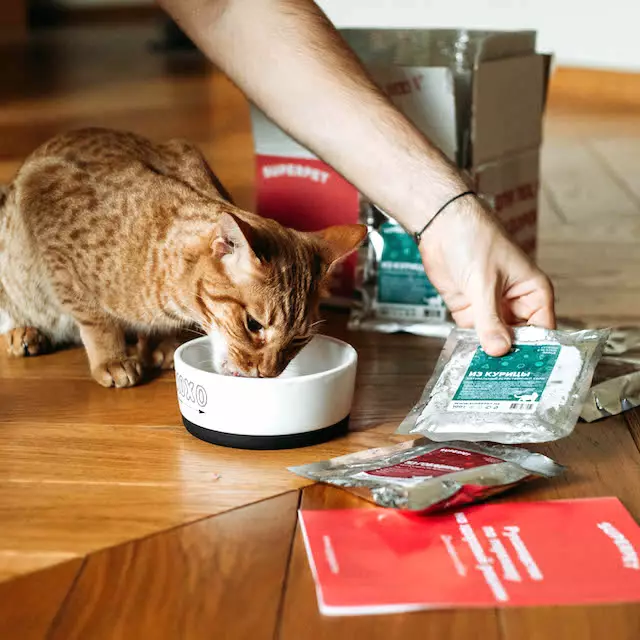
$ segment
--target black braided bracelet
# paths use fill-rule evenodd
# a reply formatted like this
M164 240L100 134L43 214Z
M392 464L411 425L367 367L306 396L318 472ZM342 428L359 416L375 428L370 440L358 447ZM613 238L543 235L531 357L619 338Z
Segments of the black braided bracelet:
M437 217L441 213L451 204L455 201L465 196L470 195L476 196L477 194L473 190L469 190L455 196L446 202L425 225L421 230L414 233L413 236L417 246L419 246L422 236Z

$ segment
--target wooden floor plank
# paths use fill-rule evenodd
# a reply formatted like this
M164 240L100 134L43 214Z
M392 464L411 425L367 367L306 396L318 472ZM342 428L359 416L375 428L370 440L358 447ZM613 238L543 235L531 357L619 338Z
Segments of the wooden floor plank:
M273 638L293 533L295 528L298 492L292 492L233 512L99 553L89 557L49 636L53 640L100 640L146 638L173 640L180 638L218 638L264 640Z
M639 306L640 292L637 288L633 288L613 290L608 288L595 286L583 286L570 281L556 282L555 287L557 302L556 309L560 316L580 319L591 322L598 321L599 326L607 326L612 324L635 325L640 324L640 311Z
M297 526L278 638L282 640L334 640L338 638L367 638L371 640L399 640L407 638L419 638L423 640L458 640L464 638L478 637L484 640L496 640L501 638L497 617L493 610L473 611L443 611L377 616L331 617L322 616L318 609L313 580L300 530ZM372 505L337 488L316 485L304 489L301 509L314 509L367 508Z
M640 284L632 275L640 266L640 253L635 246L629 244L611 243L605 244L593 241L570 244L559 242L548 242L539 249L539 260L552 274L556 283L565 280L572 280L586 286L616 287L610 292L613 296L620 290L627 288L639 288ZM582 267L579 271L576 267L577 263Z
M607 172L629 196L635 203L640 214L640 180L637 169L640 164L640 136L628 138L596 138L588 141L588 146L590 150L600 161Z
M502 617L503 640L542 640L572 638L583 640L601 640L608 638L619 640L637 640L640 636L640 611L637 605L616 605L609 607L539 607L521 610Z
M29 550L4 549L0 548L0 583L4 582L22 575L34 572L63 563L67 561L79 558L81 554L65 551Z
M591 153L588 147L580 142L565 141L561 142L549 141L543 146L542 163L543 177L554 198L569 223L579 223L605 215L610 216L633 216L639 213L636 204L626 191L604 171L601 164Z
M203 517L220 513L307 485L307 481L289 472L288 467L388 443L397 423L392 422L378 428L309 448L285 451L246 451L217 447L193 438L182 427L164 428L93 425L66 425L35 423L5 424L0 432L0 449L5 457L0 472L0 580L30 570L148 535L166 528L181 525Z
M575 247L576 251L587 252L587 245L594 245L599 243L601 247L619 247L623 245L636 246L637 240L640 235L640 216L634 217L627 216L623 217L612 216L603 211L603 215L590 220L587 225L565 224L554 223L542 218L539 224L539 240L542 249L546 248L548 244L557 245L561 244L568 248ZM620 249L624 250L628 247L622 246ZM574 266L574 271L578 270Z
M630 431L635 443L640 451L640 408L636 408L623 414L626 422L629 427Z
M640 323L640 284L633 274L640 272L640 254L634 242L614 243L605 243L594 241L569 243L561 238L556 238L541 245L538 254L538 262L548 273L555 286L558 313L563 316L592 320L601 319L605 325L611 321L633 324ZM634 223L640 236L640 215ZM630 232L629 238L636 237Z
M90 380L90 374L86 355L84 350L80 348L72 348L36 357L22 358L9 357L4 352L4 340L2 339L0 346L0 380L7 379L57 379L72 380L76 379L85 380Z
M589 141L589 146L602 160L618 178L621 182L633 195L637 205L640 201L640 176L638 170L640 163L640 136L632 137L625 136L621 137L594 138Z
M553 140L557 142L587 140L598 138L640 137L640 120L637 109L624 111L614 110L600 110L573 104L554 107L548 110L544 125L545 140Z
M77 559L59 564L52 568L40 571L0 584L0 637L4 640L44 640L55 617L73 585L82 565L82 560Z
M540 233L540 228L551 228L564 227L568 226L567 221L561 209L555 200L549 188L548 189L544 181L540 186L539 193L538 210L539 222L538 227Z
M71 425L77 423L103 425L121 425L174 426L180 422L175 386L170 384L150 384L128 389L104 389L91 379L70 381L57 378L49 378L44 382L40 379L4 378L0 387L0 422L5 424L14 423L20 424L38 422L49 424Z

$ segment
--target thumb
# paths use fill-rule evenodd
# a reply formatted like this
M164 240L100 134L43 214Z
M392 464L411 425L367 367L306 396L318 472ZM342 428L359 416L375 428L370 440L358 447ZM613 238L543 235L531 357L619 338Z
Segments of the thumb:
M512 342L510 333L502 319L500 313L502 291L497 280L486 279L483 283L478 282L471 298L473 306L473 315L475 327L483 350L490 356L501 356L506 354L511 347Z

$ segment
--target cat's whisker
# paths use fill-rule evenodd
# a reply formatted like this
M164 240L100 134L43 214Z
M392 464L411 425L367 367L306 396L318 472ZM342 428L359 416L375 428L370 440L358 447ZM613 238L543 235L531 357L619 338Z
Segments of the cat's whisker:
M149 324L150 327L154 327L156 322L161 318L164 316L164 310L160 310L152 319L150 323Z
M190 306L185 305L185 307L184 307L186 311L191 313L192 314L194 318L201 317L201 315L197 310Z
M194 334L203 336L207 335L206 331L201 327L197 324L191 323L185 321L181 324L180 329L182 331L189 332ZM191 309L187 309L188 311L192 311Z
M317 334L318 332L318 327L323 324L326 323L326 320L322 319L312 323L309 328L308 333L312 336Z
M186 328L183 328L182 331L188 332L200 337L206 337L207 333L203 331Z

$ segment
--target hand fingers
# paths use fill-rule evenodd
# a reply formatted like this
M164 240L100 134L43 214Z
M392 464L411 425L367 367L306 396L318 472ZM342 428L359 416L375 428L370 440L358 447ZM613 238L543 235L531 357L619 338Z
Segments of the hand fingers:
M545 275L542 279L539 285L539 289L541 300L541 306L529 317L529 324L540 326L550 329L556 329L555 299L554 290L551 282Z
M485 279L484 282L476 282L470 296L473 302L474 324L482 347L486 353L492 356L502 356L508 352L512 345L511 335L501 317L500 312L502 290L497 280Z
M528 321L528 324L549 329L556 329L556 320L555 313L552 306L542 308L532 314Z
M556 320L554 304L554 292L551 282L545 276L541 275L529 284L526 293L520 293L520 297L514 298L512 290L507 297L506 306L513 315L513 323L524 323L549 329L556 329Z

